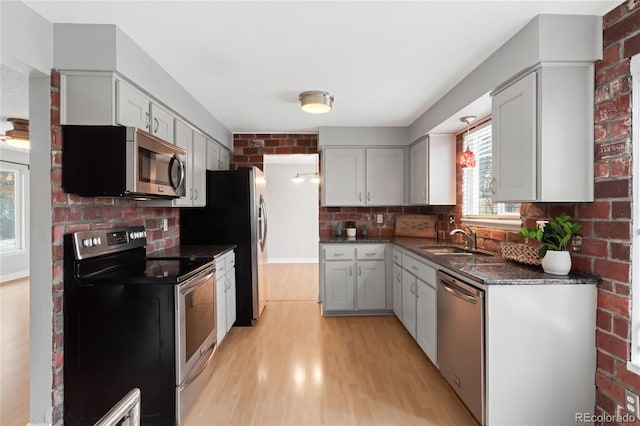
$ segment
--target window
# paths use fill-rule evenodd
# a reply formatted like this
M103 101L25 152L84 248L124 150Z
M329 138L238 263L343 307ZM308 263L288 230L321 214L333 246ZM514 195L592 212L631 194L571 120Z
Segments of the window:
M493 201L491 186L492 182L492 164L491 123L489 122L469 132L465 137L464 150L468 145L468 149L475 153L476 161L476 167L463 169L463 181L462 185L464 222L468 224L483 225L486 217L491 217L490 226L496 226L496 219L504 221L506 228L514 227L519 230L520 226L520 203L497 203ZM512 220L517 218L517 224Z
M0 252L6 252L25 249L25 229L24 229L26 209L25 208L25 189L28 188L28 166L0 161Z
M640 195L640 186L639 182L640 172L640 165L638 161L633 161L633 174L632 178L633 186L633 221L632 228L633 230L631 243L632 245L631 253L632 276L631 285L632 289L631 328L631 359L627 364L627 368L637 374L640 374L640 234L638 231L640 228L640 204L636 201ZM632 107L631 117L632 141L634 154L640 140L640 54L631 57Z

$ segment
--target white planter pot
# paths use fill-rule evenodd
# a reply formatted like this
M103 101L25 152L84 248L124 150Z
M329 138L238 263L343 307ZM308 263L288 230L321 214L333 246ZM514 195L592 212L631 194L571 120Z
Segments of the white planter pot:
M556 251L548 250L542 260L542 265L544 272L549 274L560 275L567 275L571 268L571 257L569 251Z
M356 235L356 228L347 228L346 231L347 237L355 237Z

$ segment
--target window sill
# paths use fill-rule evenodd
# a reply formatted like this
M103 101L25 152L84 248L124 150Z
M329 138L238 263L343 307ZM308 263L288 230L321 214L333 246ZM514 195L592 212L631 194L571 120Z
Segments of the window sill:
M626 365L627 370L631 372L637 374L635 375L640 375L640 363L631 361L628 361Z
M522 225L521 217L507 218L474 217L465 217L460 220L463 225L496 229L520 232Z

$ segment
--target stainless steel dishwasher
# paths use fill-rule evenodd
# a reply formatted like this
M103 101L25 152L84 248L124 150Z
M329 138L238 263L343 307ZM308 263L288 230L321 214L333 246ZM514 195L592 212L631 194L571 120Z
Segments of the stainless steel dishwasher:
M476 419L481 425L485 425L484 324L484 291L463 282L441 271L437 271L437 341L439 370Z

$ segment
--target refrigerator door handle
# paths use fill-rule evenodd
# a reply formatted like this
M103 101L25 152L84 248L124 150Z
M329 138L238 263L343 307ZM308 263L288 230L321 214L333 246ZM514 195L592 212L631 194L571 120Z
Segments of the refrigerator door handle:
M258 213L259 221L259 240L260 246L262 251L264 251L266 242L268 227L267 221L266 205L265 201L262 195L260 195L259 208L259 215Z

